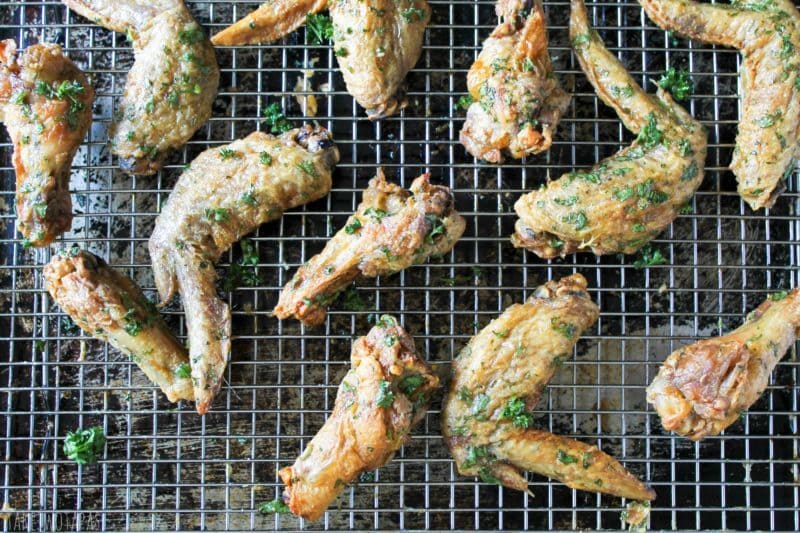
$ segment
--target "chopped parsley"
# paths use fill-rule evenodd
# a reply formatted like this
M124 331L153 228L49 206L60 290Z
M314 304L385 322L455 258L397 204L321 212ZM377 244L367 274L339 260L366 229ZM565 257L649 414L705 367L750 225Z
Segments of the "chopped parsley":
M92 464L97 462L97 457L102 451L106 442L106 438L103 428L99 426L95 426L87 429L79 429L74 432L68 432L63 445L63 451L67 458L75 462L80 465Z
M411 23L419 21L423 21L425 17L425 10L417 8L413 6L409 8L401 11L401 15L407 23Z
M696 162L692 161L683 171L680 177L680 181L687 181L691 180L697 176L698 172L698 168Z
M398 387L402 392L408 396L412 395L418 388L424 384L426 380L422 375L416 374L410 374L403 377L399 382Z
M290 512L290 510L286 503L284 503L281 499L277 498L271 501L263 503L258 507L258 511L263 514L286 514Z
M551 318L551 328L555 331L561 334L568 339L572 339L574 337L576 330L576 326L570 323L562 321L555 317Z
M313 44L322 44L329 40L333 37L333 24L331 18L325 14L317 14L311 13L306 16L306 34L309 41Z
M676 100L681 101L687 100L694 92L693 81L690 73L683 69L677 69L670 67L662 76L657 83L663 89L669 91Z
M229 292L240 286L247 286L251 287L256 286L262 281L256 271L256 267L260 260L254 244L248 239L243 239L239 242L242 253L242 258L236 263L231 264L230 271L223 281L223 290Z
M646 149L651 149L660 144L663 139L663 132L658 129L655 113L650 112L647 118L647 122L638 135L637 141Z
M768 128L773 126L780 120L782 116L782 110L778 110L774 113L765 115L756 120L755 122L759 127L764 128Z
M585 228L588 223L588 219L586 215L583 211L577 211L564 216L561 220L565 223L570 224L574 226L575 230L580 230Z
M363 213L365 216L369 216L373 221L377 222L381 222L383 218L385 218L388 214L387 212L381 209L377 208L370 207L365 209Z
M265 151L261 151L259 155L259 159L262 165L269 166L272 162L273 159L271 155Z
M297 168L306 174L313 177L318 177L318 173L316 168L312 160L307 159L301 161L297 163L296 168Z
M85 104L79 99L79 95L84 94L85 88L76 80L65 80L60 83L55 82L51 85L43 81L37 82L35 89L36 94L45 96L45 98L52 100L56 99L60 101L68 100L70 105L65 118L67 123L71 129L77 128L77 113L85 109Z
M576 457L569 454L564 451L559 449L557 453L556 459L563 464L567 464L565 465L576 463L578 459Z
M462 401L467 402L465 403L471 404L473 400L473 396L471 391L466 387L461 387L457 392L457 398Z
M224 222L229 220L229 213L227 208L218 207L216 208L206 208L204 211L205 217L216 222Z
M376 400L376 404L380 407L384 408L388 408L392 406L395 398L393 393L390 389L390 383L382 379L379 384L378 393Z
M469 107L474 101L471 95L467 94L469 95L464 95L460 96L455 105L455 109L468 109Z
M205 38L205 36L201 28L197 25L192 25L183 30L179 32L178 38L180 43L188 46L193 45L199 42Z
M221 160L224 161L230 159L239 159L243 156L241 153L232 149L225 147L219 148L219 155Z
M282 111L280 106L277 102L273 102L262 110L262 114L265 122L270 128L271 133L276 134L280 134L288 131L292 129L292 124L285 116Z
M783 290L778 292L770 294L768 297L769 300L774 301L779 301L784 299L789 295L789 291L785 290Z
M358 218L354 218L350 223L345 226L345 233L351 235L357 232L361 229L362 225L360 220Z
M174 368L174 373L176 377L185 379L191 377L191 369L188 363L183 362Z
M660 250L650 245L645 245L639 252L639 258L635 260L634 265L635 268L643 268L656 265L666 264L667 260L662 254Z
M464 468L470 468L480 463L490 462L494 461L494 457L490 452L488 446L469 446L467 450L467 456L462 466Z
M434 244L434 237L445 234L445 225L443 219L438 216L434 214L426 214L425 217L427 223L431 226L431 230L426 234L425 239L426 243L430 244Z
M141 332L143 328L142 324L136 317L136 310L133 308L128 309L123 318L126 323L124 327L125 331L131 336L135 337Z
M346 47L340 47L334 50L334 54L338 57L346 57L350 54L349 53Z
M503 408L500 414L500 419L505 420L511 420L513 426L522 429L527 429L533 423L533 414L526 411L525 407L526 407L524 400L520 398L512 397Z

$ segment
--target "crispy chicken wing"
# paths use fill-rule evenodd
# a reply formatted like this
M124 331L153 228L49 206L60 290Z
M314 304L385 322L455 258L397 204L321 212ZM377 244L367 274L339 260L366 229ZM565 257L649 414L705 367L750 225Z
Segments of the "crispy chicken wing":
M424 262L432 255L440 255L450 251L465 230L465 221L455 210L453 193L444 186L430 185L429 174L424 174L415 179L408 192L398 185L386 181L380 168L376 177L371 180L356 211L320 252L303 265L284 287L273 313L280 319L294 317L310 327L324 322L328 306L340 292L360 276L371 277L393 274L412 265Z
M460 135L460 141L472 156L497 164L503 160L502 152L506 151L515 158L547 151L551 145L553 132L570 100L569 94L562 90L554 75L548 51L547 30L541 0L498 0L495 11L502 21L483 44L483 49L468 73L467 86L473 101L468 110L466 120Z
M664 428L697 441L709 435L716 435L735 422L741 413L749 408L759 397L767 386L771 372L800 335L800 290L796 289L788 293L784 292L771 296L754 311L745 324L727 335L700 341L673 352L662 365L658 374L647 390L647 399L657 410Z
M366 111L369 118L374 120L392 115L406 104L402 94L401 86L408 72L420 58L424 31L430 19L431 11L426 0L282 0L262 4L259 9L212 37L212 41L218 45L234 45L272 41L289 33L305 23L306 16L329 8L333 26L333 45L348 91Z
M586 291L587 284L582 275L574 274L557 282L551 281L538 288L526 303L513 305L476 335L453 362L452 378L443 406L443 434L460 474L478 476L517 490L527 490L527 483L518 470L528 470L557 479L573 488L637 499L654 499L654 493L628 472L615 460L596 448L573 440L530 428L533 417L531 412L560 363L570 356L581 333L597 320L600 311Z
M140 0L62 0L70 9L110 30L126 33L133 42L135 60L127 78L125 89L110 132L112 152L119 156L122 169L130 174L143 175L152 174L159 170L169 152L184 145L209 118L219 82L219 72L213 48L201 28L181 0L159 0L151 3Z
M14 147L13 162L16 174L18 229L25 239L25 246L46 246L71 226L72 217L69 184L71 162L91 123L94 92L85 75L63 52L60 46L55 44L35 44L18 54L14 40L0 41L0 118L6 125Z
M697 40L736 48L741 51L742 110L731 168L737 179L739 194L754 210L773 205L800 157L800 13L791 0L733 0L732 5L718 4L712 5L683 0L639 0L647 13L661 28L675 31Z
M185 348L172 334L154 307L130 278L111 268L98 256L74 247L54 256L43 272L47 290L63 310L88 334L108 342L131 358L154 383L158 385L171 402L194 399L192 384L189 378L189 359Z
M432 394L439 387L439 381L425 362L417 355L413 340L392 316L384 315L365 337L355 340L351 356L352 367L340 384L332 414L292 466L284 468L279 472L285 486L284 498L292 513L310 520L318 519L334 499L363 472L384 466L408 439L411 429L423 419Z
M205 413L219 388L230 352L230 309L217 296L214 262L238 240L265 222L279 218L285 210L316 200L328 194L331 187L331 174L339 156L328 130L306 126L275 137L258 131L226 146L203 151L181 176L157 220L149 245L156 284L163 305L171 300L176 290L180 292L186 312L193 381L198 412Z
M639 136L633 144L587 170L572 172L520 198L515 205L518 219L512 239L514 246L529 249L541 257L548 258L589 250L599 255L610 253L633 253L657 235L671 223L695 192L703 178L707 143L705 129L664 91L659 89L656 96L647 95L625 69L616 57L608 52L597 33L590 29L583 0L573 0L571 8L570 35L582 68L602 100L616 111L627 128Z

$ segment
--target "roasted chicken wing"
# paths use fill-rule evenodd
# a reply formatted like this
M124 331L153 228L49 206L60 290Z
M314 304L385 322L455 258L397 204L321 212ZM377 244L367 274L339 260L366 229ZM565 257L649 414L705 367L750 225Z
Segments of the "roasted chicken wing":
M153 2L138 0L62 0L70 9L110 30L126 33L133 42L135 61L128 75L123 95L110 130L112 152L119 156L121 169L131 174L143 175L152 174L159 170L169 152L184 145L210 116L219 81L219 72L213 48L201 28L181 0L160 0Z
M363 472L385 466L408 439L411 429L423 419L432 394L439 387L439 381L425 362L417 355L413 340L391 316L383 315L367 335L356 340L353 346L351 357L352 366L339 387L333 412L293 465L278 472L285 485L284 499L293 514L312 520L319 519L334 499Z
M455 209L453 196L449 188L430 184L428 173L416 178L408 191L386 180L380 168L376 177L371 180L356 211L321 251L301 267L283 289L274 312L279 319L293 317L310 326L318 325L324 321L328 306L340 292L360 276L371 277L393 274L412 265L424 262L432 255L440 255L450 251L465 230L465 222Z
M60 46L55 44L35 44L18 54L14 40L0 41L0 120L5 123L14 146L13 163L16 174L16 209L18 220L18 229L23 236L25 246L46 246L71 226L72 217L69 185L71 162L91 123L94 92L85 75L63 52Z
M172 334L154 307L131 279L108 266L100 257L75 247L54 256L43 272L47 290L60 307L88 334L108 342L131 358L154 383L158 385L171 402L193 399L192 383L189 377L189 359L185 348Z
M602 100L614 109L627 128L639 136L633 144L587 170L571 172L520 198L515 205L518 219L512 241L514 246L526 248L544 259L589 250L599 255L610 253L633 253L665 229L676 217L698 188L703 178L707 143L705 129L660 88L655 96L646 94L614 55L608 52L597 33L590 29L583 0L573 0L571 5L570 34L580 65Z
M767 387L771 372L800 335L800 290L773 294L755 310L744 325L725 336L703 340L675 351L665 361L647 391L647 399L657 410L664 428L697 441L709 435L716 435L736 421L741 413L749 408L760 396Z
M504 150L515 158L543 152L549 149L554 131L570 100L569 94L562 90L554 75L548 51L547 30L541 0L498 0L496 12L501 21L483 45L483 49L467 75L467 86L473 101L468 110L465 124L460 135L460 141L472 156L494 163L502 162Z
M538 288L526 303L513 305L474 337L453 362L452 376L443 406L443 434L460 474L476 476L521 491L527 490L527 483L518 470L529 470L558 480L573 488L637 499L653 500L655 494L613 459L595 447L531 428L533 417L531 412L560 363L571 356L573 348L583 331L596 321L600 312L586 291L587 283L584 277L576 273L557 282L551 281Z
M730 168L737 177L739 194L754 210L773 205L800 158L800 13L792 0L735 0L729 5L719 3L712 5L683 0L639 0L647 14L661 27L701 41L737 48L742 54L741 74L742 88L741 115L734 153Z
M257 10L211 38L216 45L235 45L273 41L289 33L306 22L306 16L329 8L333 26L333 46L348 91L366 111L369 119L377 119L392 115L406 104L402 94L401 86L408 72L420 58L424 31L432 14L426 0L328 0L276 0L264 4Z
M156 285L163 305L171 300L176 290L180 292L185 310L190 348L192 374L198 413L205 413L219 388L230 352L230 309L217 295L214 262L237 241L265 222L279 218L285 210L316 200L328 194L331 187L331 173L340 156L327 129L306 126L275 137L258 131L226 146L206 150L198 156L181 176L157 220L149 245Z

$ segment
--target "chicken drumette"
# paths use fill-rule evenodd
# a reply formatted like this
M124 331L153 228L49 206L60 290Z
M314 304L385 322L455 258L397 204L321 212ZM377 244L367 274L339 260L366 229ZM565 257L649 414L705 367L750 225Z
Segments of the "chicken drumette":
M18 220L18 229L25 239L25 246L45 246L71 227L72 216L69 183L71 162L91 123L94 92L85 75L63 52L60 46L55 44L35 44L18 54L14 40L0 41L0 118L6 125L14 147L13 164L16 174L16 209Z
M280 319L294 317L310 327L324 322L328 306L344 288L360 276L371 277L393 274L412 265L426 261L431 256L447 253L462 235L465 228L465 222L455 209L452 192L447 187L430 184L428 173L415 178L408 192L397 185L386 181L381 169L371 181L356 212L328 243L322 251L305 263L284 287L273 313Z
M310 520L318 519L333 500L363 472L384 466L408 439L411 429L424 418L432 393L439 387L439 381L425 362L417 356L413 340L391 316L383 315L367 335L354 341L351 357L352 368L345 376L339 387L333 412L293 465L282 469L279 474L285 485L284 499L294 514Z
M527 491L527 483L518 470L528 470L557 479L573 488L637 499L652 500L655 494L611 457L596 448L574 440L531 428L533 417L531 411L538 402L542 392L561 362L570 356L580 334L598 318L599 310L586 291L587 281L578 273L556 282L552 281L540 286L526 303L513 305L474 337L453 362L452 378L443 406L443 434L460 474L478 476L516 490Z
M495 9L502 22L483 44L483 50L467 75L467 86L473 101L468 110L465 124L460 135L460 141L472 156L494 163L502 162L505 150L515 159L549 150L556 125L569 104L570 96L562 90L554 76L548 50L547 31L544 14L540 0L499 0Z
M108 342L131 358L153 382L159 386L170 401L189 400L194 398L189 372L189 359L185 348L171 333L152 304L148 301L139 288L131 279L108 266L102 259L88 252L73 248L53 257L43 271L46 288L62 309L88 334Z
M705 129L664 91L659 89L655 97L645 93L614 55L608 52L597 33L591 30L582 0L572 0L570 34L580 65L602 100L616 111L627 128L639 136L633 144L587 170L571 172L520 198L515 205L518 219L512 241L515 246L529 249L541 257L548 258L589 250L599 255L610 253L633 253L665 229L675 218L693 195L703 179L707 143Z
M741 413L749 408L759 397L767 386L771 372L800 335L800 290L773 294L752 313L745 324L727 335L703 340L675 351L665 361L647 391L647 400L656 407L664 428L697 441L709 435L716 435L736 421Z
M426 0L276 0L264 4L254 12L212 37L215 45L235 45L273 41L295 30L306 21L306 16L328 8L333 24L333 46L348 91L366 111L369 119L377 119L392 115L406 104L402 94L401 86L408 72L420 58L424 31L432 13Z
M771 207L785 186L785 181L794 169L800 156L800 12L791 0L734 0L731 5L719 4L710 5L683 0L639 0L647 14L661 27L701 41L733 47L741 51L742 110L731 168L737 179L739 193L752 209Z
M331 174L339 156L328 130L306 126L276 137L259 132L220 148L206 150L198 156L180 178L158 218L149 246L156 284L163 305L171 300L176 290L180 292L186 313L193 379L198 412L205 413L219 387L230 352L230 309L217 296L214 263L233 243L265 222L279 218L285 210L316 200L328 194L331 187Z
M110 130L112 152L119 156L122 169L131 174L143 175L152 174L159 170L169 152L184 145L211 115L211 107L217 92L219 72L213 48L201 28L181 0L160 0L153 2L138 0L62 0L70 9L110 30L126 33L133 42L135 61L128 75L123 95Z

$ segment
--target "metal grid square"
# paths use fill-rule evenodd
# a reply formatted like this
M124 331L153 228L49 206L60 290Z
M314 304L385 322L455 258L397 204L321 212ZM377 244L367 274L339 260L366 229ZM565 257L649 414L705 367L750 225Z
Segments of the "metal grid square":
M410 105L401 115L371 124L346 92L330 46L307 45L302 30L273 45L217 49L223 76L212 119L158 176L130 178L119 171L107 147L107 127L133 56L124 36L101 29L51 1L0 1L0 35L26 46L38 41L59 42L91 76L96 88L95 123L75 160L71 185L76 216L65 244L77 243L105 257L153 293L146 243L157 213L184 165L200 152L263 127L258 118L265 105L279 101L296 124L305 118L292 90L303 69L314 70L309 91L320 102L316 120L334 132L342 156L329 197L289 213L254 233L264 285L228 294L234 315L233 356L213 412L200 419L188 404L176 408L121 354L71 328L44 290L40 270L52 252L23 250L13 231L14 177L7 134L0 145L3 263L0 267L0 392L4 531L101 530L404 529L548 529L621 528L620 500L576 491L532 475L530 496L458 476L439 435L439 401L394 460L368 481L346 490L320 522L308 525L290 516L263 516L253 509L281 493L276 470L291 463L331 410L337 385L347 369L352 339L368 331L367 313L377 310L398 315L430 362L446 371L453 355L481 325L543 281L577 271L585 274L603 314L555 379L538 410L538 426L596 443L654 486L658 494L651 517L653 529L800 529L797 412L800 395L796 349L780 364L766 393L725 435L696 444L663 432L643 393L664 357L681 343L730 330L772 290L797 286L800 254L800 177L796 171L774 209L753 213L738 197L729 164L738 116L738 53L677 38L651 25L635 1L590 3L589 7L600 34L647 90L667 65L690 68L697 88L688 108L708 127L710 142L705 181L692 203L693 214L681 216L656 242L670 264L642 270L633 267L633 257L584 255L546 263L509 245L515 198L544 180L609 155L632 139L609 108L600 103L570 53L566 29L568 2L545 1L557 74L575 96L549 154L499 167L477 164L457 142L464 113L453 106L464 91L466 72L495 21L492 1L435 0L422 58L408 78ZM318 251L360 200L360 193L379 165L405 186L424 169L454 190L469 227L454 251L442 259L361 285L358 292L370 311L350 312L337 303L323 328L307 330L292 321L280 322L268 316L280 289L297 265ZM99 423L110 437L101 464L79 468L59 452L66 430ZM198 19L213 33L256 7L256 2L187 2ZM168 322L183 336L185 326L178 302L167 309ZM219 267L223 272L239 253L236 246Z

